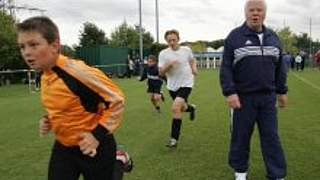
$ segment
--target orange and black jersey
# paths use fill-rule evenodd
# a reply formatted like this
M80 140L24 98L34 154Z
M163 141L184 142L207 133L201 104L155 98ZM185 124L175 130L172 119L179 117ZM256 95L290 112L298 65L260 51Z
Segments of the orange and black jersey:
M114 132L121 122L124 108L124 96L120 89L102 72L95 68L88 66L82 61L73 60L61 55L60 55L56 62L56 65L49 71L44 71L41 81L41 96L43 104L48 113L52 130L55 134L58 141L67 146L73 146L78 145L79 140L79 134L83 132L91 132L99 139L97 136L101 136L101 132L108 133Z

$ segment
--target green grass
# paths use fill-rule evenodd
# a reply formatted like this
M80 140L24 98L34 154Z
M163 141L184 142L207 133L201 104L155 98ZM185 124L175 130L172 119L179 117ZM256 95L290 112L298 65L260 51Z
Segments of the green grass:
M182 135L177 150L170 150L164 147L169 135L171 119L170 110L171 101L165 89L166 101L162 106L162 113L158 114L152 108L145 90L145 83L139 82L135 79L120 79L116 80L126 94L126 108L122 127L115 133L118 143L124 144L134 159L135 165L133 172L125 175L125 180L229 180L233 179L233 173L227 163L227 159L229 143L229 128L228 111L221 93L218 81L218 71L202 71L196 79L196 84L189 101L196 103L198 109L196 122L189 122L187 114L183 119ZM52 134L46 138L38 138L38 119L43 114L38 93L30 93L25 85L0 86L0 153L0 180L41 180L46 179L48 161L53 138ZM279 111L279 124L280 134L288 165L288 180L303 180L316 179L320 177L319 166L320 158L319 154L320 146L320 113L319 109L320 95L320 90L312 87L297 78L290 71L288 80L289 88L289 99L287 108ZM261 155L257 131L255 131L251 146L250 169L249 179L260 180L265 179L265 170ZM307 70L295 74L320 87L320 71L312 70Z

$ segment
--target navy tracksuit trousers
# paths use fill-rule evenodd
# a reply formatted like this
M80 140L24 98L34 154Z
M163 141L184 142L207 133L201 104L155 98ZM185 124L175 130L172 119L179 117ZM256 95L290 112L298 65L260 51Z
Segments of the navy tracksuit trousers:
M262 152L263 157L267 172L267 177L271 180L279 178L284 178L286 174L286 164L284 155L279 138L278 133L276 101L276 93L258 93L254 94L239 95L242 108L231 110L231 133L232 131L229 158L229 165L237 172L246 172L248 169L248 161L250 149L250 141L254 128L255 123L257 123L259 132Z

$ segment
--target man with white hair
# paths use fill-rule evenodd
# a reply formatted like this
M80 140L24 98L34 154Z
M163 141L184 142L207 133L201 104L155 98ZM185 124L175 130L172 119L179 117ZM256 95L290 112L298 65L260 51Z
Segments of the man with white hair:
M245 16L246 20L243 25L234 29L228 36L225 41L225 46L222 65L220 73L220 81L223 93L226 98L227 103L231 110L231 140L229 156L229 164L235 170L235 180L246 180L247 174L249 167L248 163L250 148L250 141L254 128L255 123L257 123L260 137L262 153L267 172L267 178L270 180L282 180L286 175L286 162L279 138L278 131L276 101L277 97L279 107L285 107L287 99L286 72L285 63L281 57L281 44L277 35L263 24L266 14L266 2L263 0L247 0L245 6Z

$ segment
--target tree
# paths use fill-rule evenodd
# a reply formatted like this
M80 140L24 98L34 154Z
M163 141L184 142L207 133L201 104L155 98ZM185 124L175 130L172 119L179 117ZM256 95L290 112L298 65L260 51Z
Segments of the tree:
M296 37L295 39L295 34L291 31L289 27L284 27L284 28L277 31L276 32L278 35L281 41L282 45L283 51L292 53L296 54L298 51L297 47L295 46L297 42Z
M71 47L67 45L61 45L61 54L62 54L69 57L75 58L76 56L76 51Z
M91 46L104 44L108 44L108 40L105 36L105 32L97 27L95 24L88 22L87 22L83 24L84 26L84 27L83 31L80 31L80 47L87 47Z
M198 42L191 43L190 49L191 48L193 52L205 52L206 50L206 44L202 41L196 41Z
M135 27L130 26L124 21L121 25L116 28L111 34L110 41L110 46L113 47L125 47L133 49L139 49L139 41L140 43L139 36L139 26L133 26ZM151 48L152 45L154 40L150 32L145 32L147 31L143 28L142 27L143 40L143 44L144 48Z
M159 54L161 50L165 49L167 46L166 44L154 43L150 48L150 52L153 56L154 55L158 57Z
M12 16L11 16L0 10L0 69L16 69L25 68L27 67L20 55L17 42L17 33L15 27L15 21Z
M142 28L143 44L144 48L151 48L152 45L154 41L154 39L151 34L152 33L148 32L143 28ZM135 28L135 30L138 35L140 34L139 29L140 29L139 26L136 25Z
M217 39L219 40L215 40L208 43L207 46L209 46L215 49L217 49L221 47L222 46L224 46L224 39Z
M115 31L111 33L110 42L110 46L113 47L123 47L136 48L138 47L134 44L139 41L139 35L135 33L135 32L134 28L131 27L125 22L118 27L117 27Z
M313 48L312 46L313 50L312 48L314 54L316 52L319 50L320 50L320 41L318 40L315 41L314 40L312 44Z
M301 34L296 36L295 39L296 37L296 42L295 46L300 50L305 51L303 52L308 52L309 54L309 50L311 38L309 37L307 33L301 33Z

